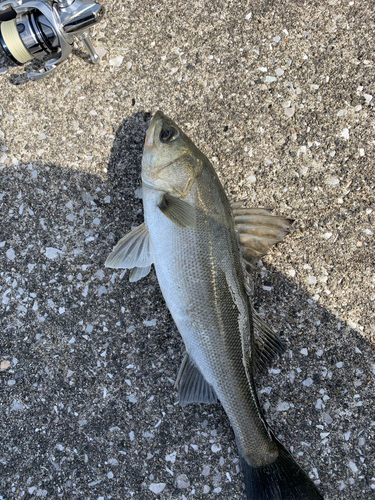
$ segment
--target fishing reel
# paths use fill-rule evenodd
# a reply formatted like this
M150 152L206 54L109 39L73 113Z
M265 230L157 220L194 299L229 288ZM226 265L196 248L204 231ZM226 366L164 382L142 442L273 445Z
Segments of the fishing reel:
M27 72L27 79L38 80L49 74L68 57L72 50L75 36L84 42L93 63L99 62L99 57L95 52L89 37L89 28L101 20L104 14L103 6L91 0L5 0L0 3L0 46L11 61L18 65L23 65L35 59L41 67L36 71Z

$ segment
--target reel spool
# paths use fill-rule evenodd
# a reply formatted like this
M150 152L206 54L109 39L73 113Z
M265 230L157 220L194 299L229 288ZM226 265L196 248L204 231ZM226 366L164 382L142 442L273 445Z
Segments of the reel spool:
M28 79L37 80L47 75L66 59L72 51L74 35L83 41L91 57L92 62L97 63L99 58L95 51L89 38L88 29L102 19L104 14L104 8L99 4L91 0L20 0L6 0L0 4L0 45L8 58L14 63L21 66L34 59L42 61L42 67L36 72L27 73Z

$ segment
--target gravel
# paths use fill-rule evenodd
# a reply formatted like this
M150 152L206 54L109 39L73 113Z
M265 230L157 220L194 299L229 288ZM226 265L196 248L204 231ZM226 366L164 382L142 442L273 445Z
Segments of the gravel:
M46 79L17 86L11 82L21 69L0 60L0 444L0 500L35 498L94 499L244 499L242 474L233 434L221 405L180 407L173 386L183 355L183 345L163 300L154 271L137 283L129 283L127 273L104 268L104 261L122 235L143 221L140 185L140 169L144 137L150 117L158 108L174 118L212 162L230 199L245 199L249 206L266 207L296 220L293 233L261 260L254 272L254 308L281 337L286 350L267 373L257 378L259 397L268 423L329 500L373 497L375 485L374 349L375 345L374 196L375 57L373 48L374 10L372 1L272 2L140 2L108 1L104 20L93 30L93 42L103 56L99 65L92 65L80 42L67 62Z

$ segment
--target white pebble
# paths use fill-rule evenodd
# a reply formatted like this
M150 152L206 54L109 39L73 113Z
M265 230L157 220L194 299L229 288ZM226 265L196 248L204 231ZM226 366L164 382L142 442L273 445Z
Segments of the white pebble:
M267 83L271 83L277 81L277 78L272 76L267 75L265 79L266 84Z
M310 387L313 383L312 377L311 379L310 377L306 379L302 382L303 386L308 387Z
M277 43L279 43L281 39L281 37L279 36L275 36L274 38L273 36L273 41Z
M250 175L245 179L250 183L255 183L256 181L256 176L254 175Z
M292 118L295 113L295 107L293 106L289 108L284 108L284 112L287 118Z
M366 104L369 104L371 101L373 97L372 95L368 94L363 94L363 95L366 100Z
M335 186L339 184L340 182L338 178L334 178L332 177L328 179L327 182L328 185Z
M53 247L47 247L45 251L45 254L47 258L51 259L55 259L58 255L58 254L62 254L63 252Z
M156 318L153 319L149 321L145 320L143 322L144 325L148 327L152 326L156 326L157 321Z
M280 403L277 407L276 410L277 411L288 411L290 407L289 403L285 402Z
M120 65L122 64L124 57L122 56L118 56L109 60L109 65L116 67L122 66Z
M350 460L348 465L350 469L351 469L353 473L357 473L358 471L358 469L355 463L351 461Z
M327 424L331 424L333 421L332 417L328 414L324 412L323 411L322 415L324 419Z
M213 453L216 453L220 451L221 450L221 446L220 444L216 444L216 443L212 445L211 449Z
M338 117L341 117L346 115L348 111L345 109L341 109L337 114Z
M341 138L342 136L345 140L349 140L349 130L348 128L344 128L341 133Z
M166 483L151 483L149 486L149 488L153 493L158 494L159 494L165 489Z
M9 260L14 260L16 255L15 254L14 250L12 249L14 248L11 248L7 250L6 255Z
M281 68L277 68L275 71L276 75L278 76L282 76L284 74L284 70Z
M176 460L177 452L175 451L170 454L166 455L165 460L170 462L174 464Z
M202 470L202 473L200 473L204 476L208 476L210 473L210 469L212 468L208 465L205 465Z
M305 356L309 355L308 354L308 349L306 348L304 348L300 350L300 353L304 355Z
M295 277L296 273L297 272L293 269L291 269L289 270L289 274L291 277Z

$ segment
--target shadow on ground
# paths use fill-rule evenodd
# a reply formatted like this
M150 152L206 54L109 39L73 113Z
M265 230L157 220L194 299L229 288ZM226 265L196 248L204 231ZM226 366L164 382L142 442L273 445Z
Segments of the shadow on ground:
M76 499L89 498L155 498L148 488L150 483L166 483L162 498L183 498L194 488L196 497L201 498L204 484L211 488L204 498L217 498L214 488L221 487L224 498L243 499L243 486L233 434L221 406L192 405L181 410L172 385L182 358L182 343L161 295L154 272L139 282L131 284L117 272L103 267L105 259L118 239L144 220L139 196L141 156L149 114L137 113L124 120L116 135L108 168L108 180L80 172L74 172L55 165L17 165L0 169L2 213L0 239L6 243L0 247L2 314L0 339L2 367L0 388L1 410L0 499L35 497ZM329 498L350 498L350 482L359 482L368 493L375 455L373 445L375 426L371 422L374 403L373 346L343 322L338 330L338 319L311 299L309 294L271 266L266 266L266 275L256 272L254 302L271 325L281 332L286 350L270 372L259 379L260 396L267 420L286 446L292 446L297 460L320 484L321 491ZM181 474L188 476L190 487L183 490L176 488L176 477ZM287 411L275 411L281 403L286 403ZM208 475L202 475L203 466L210 466ZM263 286L273 287L272 292L263 290Z

